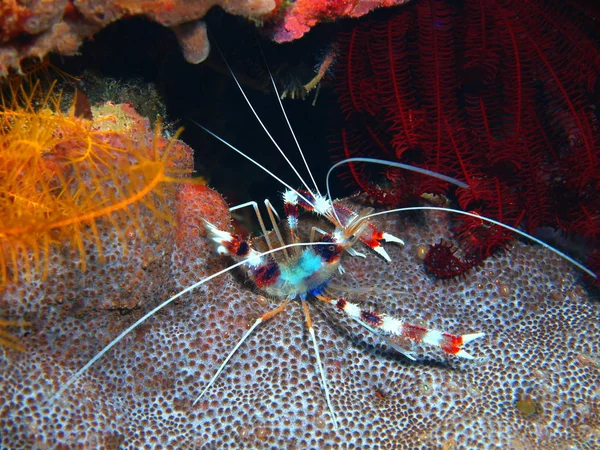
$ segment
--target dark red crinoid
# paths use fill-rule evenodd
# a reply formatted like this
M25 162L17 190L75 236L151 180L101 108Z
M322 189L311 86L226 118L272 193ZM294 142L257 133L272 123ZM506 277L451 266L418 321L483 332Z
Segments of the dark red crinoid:
M460 259L456 254L456 249L449 243L442 241L438 243L430 246L430 249L426 255L424 262L428 272L442 279L456 277L464 274L473 267L474 261L468 258Z
M598 7L589 7L585 2L557 0L468 0L464 1L420 0L397 9L393 15L363 21L340 37L336 84L346 121L341 134L341 157L370 155L420 166L467 182L469 189L456 188L440 180L392 169L384 171L355 163L349 168L353 181L382 203L395 206L415 201L425 193L444 194L455 199L460 207L534 233L539 227L549 227L585 237L597 253L589 261L597 263L600 237L600 157L599 86L600 60L598 22ZM474 218L458 216L455 231L463 251L480 261L511 240L511 234Z

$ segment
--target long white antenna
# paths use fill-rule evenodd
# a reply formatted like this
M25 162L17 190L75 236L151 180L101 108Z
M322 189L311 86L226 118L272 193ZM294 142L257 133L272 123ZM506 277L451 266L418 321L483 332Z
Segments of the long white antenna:
M342 160L332 166L329 170L326 177L326 186L328 199L333 206L333 201L330 189L330 182L329 182L331 173L338 167L344 164L348 164L354 162L360 162L383 165L400 168L406 170L412 171L443 180L463 188L468 189L468 185L454 178L426 169L410 165L392 161L389 161L372 158L355 157ZM341 223L336 211L334 207L332 207L336 220Z
M532 236L527 233L505 224L490 218L472 213L449 208L425 206L423 207L411 207L399 208L371 214L364 217L364 219L395 212L422 210L437 210L460 214L473 217L499 226L505 228L541 245L577 267L596 279L597 275L593 272L574 259L562 252L539 239ZM382 160L370 158L362 158L358 157L343 160L333 165L329 170L327 174L326 181L327 193L329 201L332 202L329 179L333 170L341 165L353 162L361 162L385 165L396 167L420 173L440 179L454 184L465 189L470 187L466 184L453 178L425 169L396 162ZM333 212L339 221L334 207Z
M319 195L321 195L314 177L311 171L304 154L295 134L292 126L289 120L284 107L271 71L263 51L261 47L259 46L260 51L266 66L268 73L282 112L285 118L286 122L295 142L302 159L312 181L316 191Z
M308 192L310 192L313 197L315 197L313 192L305 181L294 166L285 153L278 144L262 121L249 100L245 92L234 73L223 53L215 41L215 46L219 52L235 82L237 86L251 110L257 120L261 126L272 142L300 180Z
M307 203L314 207L314 204L304 196L297 191L279 177L265 167L249 156L213 132L207 128L190 118L187 118L194 124L236 152L254 164L278 181L284 186L290 190L294 192Z
M71 376L63 386L58 389L46 402L52 403L66 391L71 386L98 360L125 337L129 333L154 314L178 298L213 279L242 265L248 263L249 259L244 259L193 284L184 289L160 304L130 326L120 334L107 345L87 363ZM288 248L304 246L312 246L322 244L329 245L331 242L315 242L313 243L294 243L261 253L257 256L262 257Z
M598 278L596 274L569 256L539 239L532 236L527 233L508 225L490 218L476 214L450 208L427 206L421 207L408 207L389 210L375 213L365 216L365 219L381 215L397 212L421 210L434 210L455 213L472 217L494 224L509 230L543 246L577 267L585 272L594 278Z

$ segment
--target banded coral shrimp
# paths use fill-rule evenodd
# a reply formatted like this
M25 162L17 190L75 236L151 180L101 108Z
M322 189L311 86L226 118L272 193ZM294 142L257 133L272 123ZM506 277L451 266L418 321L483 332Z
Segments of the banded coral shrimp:
M550 376L535 374L536 383L511 371L510 367L523 362L522 350L535 364L539 355L526 346L527 336L510 336L520 328L509 321L519 314L529 313L524 326L544 335L566 331L558 313L551 315L558 323L540 324L533 303L544 294L544 287L533 286L527 304L519 303L514 292L508 294L507 306L489 299L497 294L498 284L517 286L526 279L555 280L538 267L516 270L510 275L520 280L510 283L506 274L497 274L494 263L474 275L465 288L447 284L427 299L421 288L433 289L433 283L415 267L415 243L407 249L387 246L394 262L392 267L380 259L354 259L343 262L348 274L381 288L372 290L367 306L394 313L397 317L408 317L417 310L428 311L422 323L443 324L438 328L484 331L493 336L493 342L476 350L487 357L487 366L458 362L456 371L432 362L409 363L369 344L354 343L318 315L314 317L326 374L333 373L331 384L333 404L341 426L337 433L330 431L330 421L313 364L297 362L297 357L305 360L312 340L299 352L292 348L303 343L288 335L302 336L303 323L301 305L289 306L288 317L277 316L266 326L256 330L245 343L251 350L246 354L237 353L207 394L196 407L201 412L193 413L192 401L211 380L229 349L249 333L243 329L252 323L232 324L223 333L213 309L199 309L197 318L187 318L188 325L159 323L155 313L196 287L202 286L245 262L240 262L203 278L149 312L119 335L62 386L55 397L60 397L105 353L124 341L127 334L148 318L174 335L168 341L177 364L185 360L182 366L171 366L166 375L178 380L165 380L155 371L149 372L157 378L154 388L167 393L162 403L145 405L134 418L165 414L167 424L177 424L182 416L189 421L187 438L194 435L197 427L202 440L194 440L190 447L282 447L287 438L293 438L294 446L306 448L346 445L352 447L363 445L400 446L400 438L410 447L458 443L473 445L474 433L485 439L503 439L499 431L493 432L493 420L517 419L518 409L496 412L491 420L482 420L480 410L492 411L494 406L511 402L511 393L518 392L520 400L543 402L560 398ZM247 287L232 278L210 293L228 299L232 317L257 316L256 308L247 307L252 300L266 309L263 300L250 299ZM557 298L538 306L546 312L562 300L569 304L569 311L578 317L577 304L569 296L583 297L574 287L574 276L570 274L560 281L567 299ZM423 231L389 219L381 228L394 235L404 226L403 238L418 242ZM594 368L585 367L568 370L567 379L576 378L578 394L588 400L593 396L588 381L578 379ZM598 343L582 342L552 342L552 351L572 347L562 354L573 356L573 347L594 355ZM514 264L526 266L526 259L544 255L545 249L514 248L512 257ZM590 319L592 308L581 323L565 327L572 333L583 335L583 329L596 337L597 330ZM207 334L209 339L191 345L194 350L182 349L174 340L187 340L186 331ZM217 336L224 337L230 347L211 350L206 348ZM433 235L443 233L444 217L432 217ZM200 353L206 354L212 363L196 365L189 362ZM529 429L517 436L527 444L535 432ZM487 382L494 380L493 374L497 375L494 386L496 392L485 392ZM515 430L525 426L536 417L519 420ZM148 386L141 382L140 392L133 390L131 396L141 395ZM117 397L111 404L125 404L132 400ZM126 372L125 382L136 383L136 377ZM511 380L517 385L504 387L499 381ZM462 304L456 299L463 295L473 297ZM160 367L158 351L150 361ZM551 360L550 367L561 359L542 353ZM511 258L505 255L503 267L508 269ZM134 355L132 366L139 369L141 365ZM545 439L553 434L544 428ZM434 416L446 413L443 421ZM157 336L147 329L142 334ZM545 405L544 412L556 409ZM132 442L142 441L138 434ZM406 286L404 291L392 285ZM185 312L177 319L185 321ZM260 363L269 369L265 374ZM540 373L549 366L541 365Z

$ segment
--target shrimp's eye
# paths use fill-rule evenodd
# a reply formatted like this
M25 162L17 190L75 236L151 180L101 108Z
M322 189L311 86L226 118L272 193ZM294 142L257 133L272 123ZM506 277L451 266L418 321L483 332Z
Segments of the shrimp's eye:
M342 251L341 247L335 244L329 244L325 245L316 245L315 248L316 253L318 253L326 263L331 263L335 260L339 258Z

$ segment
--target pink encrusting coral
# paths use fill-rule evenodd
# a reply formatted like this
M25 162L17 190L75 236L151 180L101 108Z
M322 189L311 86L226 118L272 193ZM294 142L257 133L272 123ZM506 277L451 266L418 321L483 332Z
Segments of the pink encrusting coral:
M165 26L173 28L187 60L196 63L207 56L209 47L205 26L200 20L213 6L220 6L229 13L250 18L258 18L272 11L275 6L274 0L97 0L32 0L25 3L14 0L3 0L0 4L0 77L6 74L9 69L19 69L22 61L29 57L42 58L52 51L63 55L72 55L76 53L83 40L89 38L113 22L130 17L141 16Z
M105 263L90 256L85 274L78 270L79 256L74 250L53 258L47 282L9 285L0 296L0 312L32 322L32 326L17 335L25 347L24 353L7 350L0 362L0 424L2 431L0 446L14 448L251 448L539 448L598 447L600 443L598 408L600 359L600 308L580 284L581 274L545 249L516 242L510 252L489 259L462 279L440 282L426 275L422 263L423 249L442 238L451 242L446 214L426 213L417 221L396 215L384 217L378 224L385 231L404 238L406 247L388 245L392 264L370 255L367 259L344 257L345 275L335 280L345 297L373 309L451 332L485 332L487 337L470 345L475 361L454 360L420 347L413 348L424 360L411 363L323 304L311 303L312 315L340 429L333 431L299 303L292 302L285 312L260 326L230 362L218 380L197 405L191 405L226 356L255 319L283 301L263 297L236 272L215 279L167 306L122 340L53 403L46 402L74 373L123 330L183 287L227 266L229 259L216 255L199 222L199 215L225 229L230 219L226 204L217 193L204 187L182 186L164 203L179 220L170 231L158 233L150 210L138 218L147 240L142 240L135 229L127 233L127 255L109 222L97 230L105 245ZM344 202L348 206L366 206L364 197Z
M273 33L273 39L277 42L285 42L299 39L313 27L319 23L326 22L332 22L344 18L358 18L378 8L401 5L411 0L298 0L290 3L282 1L274 14L277 18L271 26Z
M25 3L14 0L0 1L0 77L7 74L10 69L20 70L21 62L27 58L42 58L51 52L63 55L75 55L84 40L90 38L107 26L117 21L133 17L143 17L172 29L177 38L184 56L188 62L195 63L201 62L208 56L210 47L205 23L201 20L212 7L219 6L230 14L245 17L265 26L274 41L285 42L300 38L318 23L335 21L339 19L360 17L377 8L400 5L410 0L300 0L293 2L278 0L78 0L32 0Z

